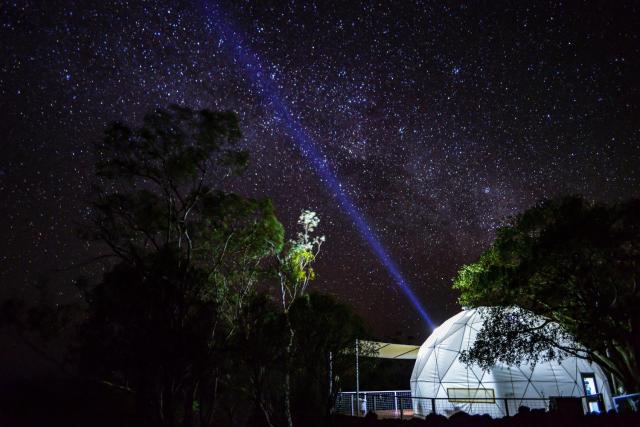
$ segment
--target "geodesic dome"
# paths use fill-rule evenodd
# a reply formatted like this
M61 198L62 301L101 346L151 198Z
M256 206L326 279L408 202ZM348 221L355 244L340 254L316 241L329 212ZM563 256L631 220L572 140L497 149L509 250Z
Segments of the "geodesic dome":
M601 393L607 410L612 407L608 381L598 364L574 357L567 358L560 361L540 362L532 368L529 364L514 366L499 364L486 371L475 365L468 366L459 360L460 353L472 346L484 322L478 308L460 312L435 329L419 350L410 381L414 414L422 417L436 409L437 413L446 415L460 410L472 414L489 414L495 417L515 414L520 406L548 409L550 397L576 397ZM583 410L588 411L596 410L598 404L589 399L583 399Z

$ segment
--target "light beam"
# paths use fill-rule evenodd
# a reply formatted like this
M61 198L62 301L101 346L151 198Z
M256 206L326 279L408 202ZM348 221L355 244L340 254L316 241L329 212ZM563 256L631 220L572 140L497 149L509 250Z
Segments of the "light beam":
M266 102L273 110L274 116L278 118L285 128L287 133L298 146L301 152L312 165L317 173L339 205L352 220L361 236L368 244L373 252L386 269L397 285L405 295L423 320L432 331L435 327L428 314L374 232L368 224L349 196L339 183L337 176L330 168L326 158L303 127L292 111L283 101L278 89L263 66L257 54L248 48L240 34L231 27L231 21L213 1L205 1L205 10L212 23L212 30L217 32L220 42L228 46L233 53L233 58L245 71L250 80L260 91Z

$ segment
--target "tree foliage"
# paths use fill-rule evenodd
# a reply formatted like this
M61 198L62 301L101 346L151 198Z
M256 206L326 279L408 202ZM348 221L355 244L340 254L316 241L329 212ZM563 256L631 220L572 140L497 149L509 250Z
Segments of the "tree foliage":
M350 307L340 303L330 296L311 292L298 298L291 308L291 322L295 331L295 344L293 349L291 370L293 378L292 385L293 405L298 424L306 426L324 425L332 409L338 392L341 388L343 378L353 374L355 362L354 346L355 340L365 335L365 329L360 318L355 315ZM371 353L365 349L363 354L367 355Z
M96 173L100 180L93 207L94 223L85 235L104 244L116 259L99 284L87 290L88 315L81 329L82 342L76 354L84 371L134 392L143 421L167 425L210 425L214 419L227 425L290 425L302 412L321 420L332 400L328 388L328 355L331 351L341 361L340 350L362 329L356 317L345 307L328 298L306 294L309 284L315 277L313 266L324 238L313 235L320 219L313 212L303 211L299 220L301 230L293 240L284 241L284 231L269 200L254 200L223 191L225 179L243 170L248 156L236 148L240 135L236 115L175 107L150 113L138 130L123 124L111 124L100 146ZM280 285L277 299L257 290ZM311 392L319 404L310 409L308 400ZM291 402L308 410L291 409Z
M285 405L285 377L290 376L291 421L298 425L325 425L342 379L352 374L354 363L353 342L364 334L363 324L350 308L327 295L312 293L307 293L292 304L288 318L283 311L279 301L268 298L263 294L254 295L243 316L248 326L234 338L233 360L228 370L234 373L234 387L235 403L247 398L255 403L249 424L285 425L289 421L282 409ZM295 333L291 348L287 347L290 339L289 324Z
M313 268L313 264L326 237L313 235L320 221L315 212L304 209L299 216L298 223L303 229L297 233L296 239L290 239L278 256L279 264L278 274L280 281L280 295L282 310L289 334L289 338L284 356L285 365L284 392L284 411L288 427L293 427L293 419L291 407L291 376L292 362L295 334L295 329L290 318L290 310L297 300L305 295L310 282L315 279L315 272Z
M101 181L93 204L94 223L86 235L105 244L119 261L88 294L88 317L82 329L81 361L86 370L134 391L139 403L139 412L147 419L170 425L209 424L217 406L217 392L223 382L224 354L229 349L231 337L244 325L240 320L257 282L274 274L275 254L283 247L284 229L276 217L270 201L249 199L223 191L224 180L246 167L247 153L237 149L240 132L236 116L232 114L173 107L149 113L138 130L119 123L111 125L98 149L97 175Z
M288 311L297 298L304 296L311 281L315 280L315 271L312 264L316 259L325 240L324 236L313 236L313 234L321 221L315 212L304 209L299 216L298 223L301 228L297 233L296 238L288 241L279 256L280 265L279 269L281 300L284 312Z
M294 419L307 426L324 420L334 400L337 387L330 388L329 371L336 380L351 368L349 348L356 337L362 335L362 324L349 308L328 297L308 293L309 285L316 277L313 265L325 238L313 235L320 221L314 212L304 210L299 218L300 232L285 243L284 230L269 199L251 199L224 191L227 179L243 171L248 153L238 149L240 131L235 114L174 107L148 114L138 129L122 123L111 124L96 149L96 185L91 206L92 224L83 230L83 236L105 250L98 260L109 259L100 278L75 280L82 304L57 305L48 297L31 307L16 299L4 303L0 315L0 327L18 333L29 346L30 336L53 337L72 323L79 323L72 351L73 373L127 393L135 403L136 425L191 426L230 425L292 425ZM40 350L39 354L60 366L59 360Z
M540 203L513 219L509 225L500 229L494 242L477 262L461 267L453 286L461 292L460 305L469 307L492 306L486 313L487 322L472 350L467 354L468 360L487 366L498 360L510 363L539 358L552 358L575 355L595 361L620 381L628 391L640 390L640 297L638 283L640 252L640 201L636 200L610 205L592 203L578 197L567 197Z

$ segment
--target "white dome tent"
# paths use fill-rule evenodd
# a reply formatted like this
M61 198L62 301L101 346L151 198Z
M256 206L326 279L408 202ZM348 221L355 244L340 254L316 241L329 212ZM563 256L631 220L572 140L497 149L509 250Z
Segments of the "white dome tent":
M535 408L548 408L548 399L552 397L575 397L601 393L607 410L612 407L608 382L600 367L585 360L572 357L560 361L540 362L532 369L530 365L510 366L499 364L487 371L473 365L468 366L459 359L460 353L472 346L484 320L478 308L460 312L435 329L419 350L410 381L414 415L426 416L435 408L438 414L450 414L457 411L463 411L472 414L489 414L495 417L515 414L520 406ZM598 410L597 402L588 402L583 402L585 411Z

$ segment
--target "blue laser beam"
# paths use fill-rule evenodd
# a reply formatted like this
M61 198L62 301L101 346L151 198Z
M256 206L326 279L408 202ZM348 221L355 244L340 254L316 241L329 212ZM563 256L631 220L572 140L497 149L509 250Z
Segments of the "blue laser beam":
M295 114L284 102L279 90L263 66L257 54L249 49L238 32L234 30L230 24L231 20L214 2L204 1L205 11L212 25L212 30L218 33L219 43L227 45L232 52L234 61L245 69L246 73L252 84L258 88L268 105L272 108L274 116L281 122L287 133L295 142L304 156L311 164L339 205L352 220L361 237L367 242L373 252L408 299L423 320L431 330L435 329L435 325L401 273L397 265L391 258L374 232L349 196L339 183L336 173L332 171L326 158L303 127Z

